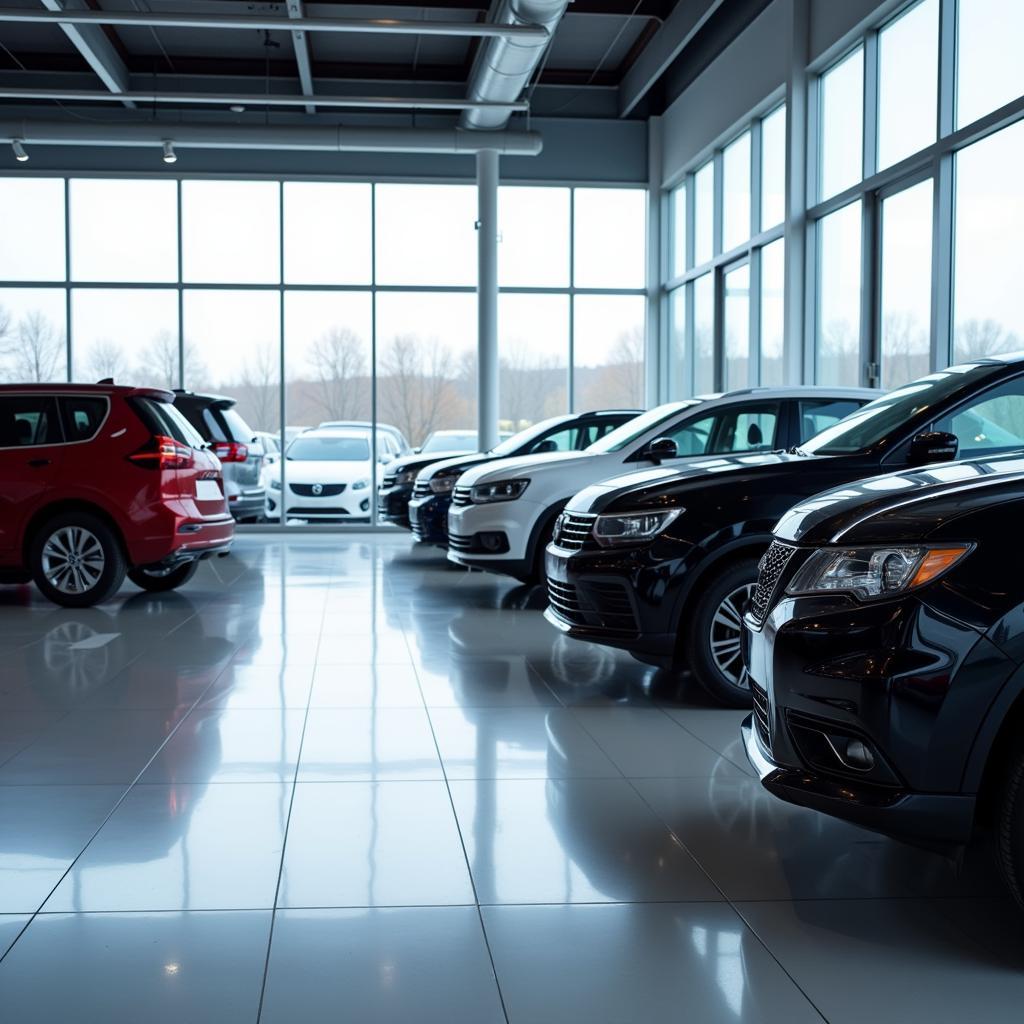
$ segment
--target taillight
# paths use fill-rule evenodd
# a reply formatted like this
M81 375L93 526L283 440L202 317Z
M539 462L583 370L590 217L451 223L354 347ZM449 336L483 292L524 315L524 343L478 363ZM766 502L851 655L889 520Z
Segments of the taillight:
M246 462L248 458L248 450L247 445L236 442L215 441L211 443L210 448L222 463L233 463Z
M142 448L128 456L129 460L144 466L164 470L176 470L192 468L194 464L192 449L165 435L154 435Z

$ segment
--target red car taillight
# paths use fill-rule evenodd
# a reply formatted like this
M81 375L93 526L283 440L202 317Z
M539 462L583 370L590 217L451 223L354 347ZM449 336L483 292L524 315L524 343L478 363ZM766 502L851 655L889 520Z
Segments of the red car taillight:
M210 448L222 463L235 463L246 462L248 458L248 450L247 445L236 442L215 441L211 443Z
M142 448L128 456L129 460L146 467L168 470L190 469L194 467L194 457L191 449L171 438L163 435L154 435Z

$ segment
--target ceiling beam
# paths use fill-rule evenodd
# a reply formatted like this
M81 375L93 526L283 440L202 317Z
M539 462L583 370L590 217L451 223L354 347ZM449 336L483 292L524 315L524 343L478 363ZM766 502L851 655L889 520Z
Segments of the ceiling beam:
M32 23L57 24L64 28L110 26L231 30L248 31L293 31L300 27L306 31L330 33L467 37L498 37L511 39L523 44L547 42L548 34L544 28L530 25L466 21L405 21L397 19L303 18L290 19L229 15L191 14L161 14L149 12L120 12L61 9L59 0L42 0L52 9L47 12L21 8L0 8L0 23Z
M678 3L625 75L619 88L619 104L620 116L628 116L675 59L725 0L691 0L685 3Z
M300 83L304 96L312 96L314 92L309 44L305 32L299 28L291 32ZM287 7L289 18L295 20L303 20L304 14L302 0L288 0ZM315 105L308 104L304 107L307 113L315 113Z
M71 42L111 93L118 94L128 91L128 72L120 56L100 25L76 24L61 21L60 26ZM70 9L85 9L84 0L41 0L50 19L63 14ZM135 107L131 101L125 101L126 107Z

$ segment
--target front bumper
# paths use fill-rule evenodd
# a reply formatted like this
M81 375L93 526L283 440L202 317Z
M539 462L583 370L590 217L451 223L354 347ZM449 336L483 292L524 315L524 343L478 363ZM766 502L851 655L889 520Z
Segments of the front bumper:
M448 515L448 559L458 565L513 575L520 575L530 571L530 539L532 531L547 507L521 498L513 501L463 505L450 504ZM488 550L483 542L485 538L495 538L494 550Z
M761 625L747 615L743 655L752 681L755 709L743 732L747 754L766 788L778 796L895 837L940 843L961 843L970 837L977 794L963 790L964 773L987 708L1014 665L976 631L914 596L862 604L837 594L782 599ZM860 743L870 752L869 765L850 763L847 744Z
M413 491L413 485L397 485L390 488L378 488L377 497L377 510L378 518L407 529L409 528L409 504Z
M678 639L674 623L675 603L664 599L664 577L659 573L661 585L651 575L647 548L570 551L549 543L545 555L549 603L544 615L549 623L568 636L626 650L643 661L669 668L676 667Z
M287 503L284 512L286 518L314 521L368 521L371 513L370 489L356 490L347 487L340 495L315 497L300 496L293 493L272 490L267 493L264 515L269 519L281 519L282 504Z
M432 493L424 496L416 496L411 499L408 506L408 516L410 528L418 541L431 544L446 545L448 540L447 519L451 499L447 495L443 496Z

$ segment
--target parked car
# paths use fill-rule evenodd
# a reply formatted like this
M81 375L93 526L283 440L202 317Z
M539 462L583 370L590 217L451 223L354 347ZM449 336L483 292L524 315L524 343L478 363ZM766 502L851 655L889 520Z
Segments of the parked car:
M396 443L398 453L405 453L411 450L408 440L399 428L390 424L377 422L376 427L377 433L389 433ZM349 421L340 420L336 421L326 421L319 424L319 429L340 428L354 428L371 429L374 425L368 421Z
M570 498L581 489L618 473L664 463L672 464L713 452L760 452L791 446L858 408L877 393L862 389L770 389L754 388L660 405L610 432L584 452L534 455L500 461L471 469L457 483L448 517L449 559L461 565L504 573L528 582L544 576L544 553L556 520Z
M963 456L981 456L1024 447L1024 356L989 359L931 374L880 398L790 452L704 459L677 470L657 470L607 481L575 495L548 550L549 621L572 636L623 648L640 660L678 671L688 667L703 686L724 703L748 707L752 696L740 653L741 614L757 580L758 562L770 544L775 523L791 506L821 491L886 472L953 458L958 437Z
M333 428L307 430L294 439L285 450L282 481L282 460L269 467L265 514L267 519L280 520L283 507L285 517L314 521L365 521L369 520L373 460L371 453L371 431L364 428L343 429ZM378 462L389 461L395 454L395 442L388 434L378 433Z
M263 458L260 471L259 482L265 493L269 485L268 474L269 468L280 459L281 450L280 435L275 433L257 431L255 435L263 450Z
M0 583L24 583L32 579L47 598L66 607L85 607L106 600L119 590L125 576L150 592L171 590L190 580L200 559L229 552L235 528L225 500L221 467L215 455L174 406L172 393L161 390L100 385L0 385Z
M256 522L263 511L265 493L261 480L264 452L256 434L235 409L236 400L231 397L175 390L174 403L193 427L207 442L222 464L225 489L229 511L238 522Z
M417 475L424 468L434 462L454 456L472 454L478 450L477 433L457 430L438 430L429 434L423 445L402 456L386 466L377 494L378 518L406 529L410 528L408 508ZM502 433L501 440L510 437L508 433Z
M447 546L447 515L455 483L466 470L498 459L534 454L582 451L614 429L639 415L641 410L606 410L552 417L531 426L508 438L489 451L429 463L418 474L408 508L410 528L419 541Z
M819 495L787 513L778 524L745 619L744 650L754 698L754 712L741 726L747 754L766 788L776 796L899 838L936 843L966 843L977 823L992 826L1001 872L1017 902L1024 908L1024 580L1013 552L1024 503L1024 456L1020 454L881 476Z

